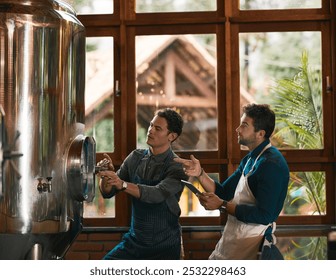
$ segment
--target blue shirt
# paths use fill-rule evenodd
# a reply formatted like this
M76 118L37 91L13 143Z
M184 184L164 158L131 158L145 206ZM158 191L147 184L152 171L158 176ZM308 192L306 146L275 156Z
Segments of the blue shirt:
M289 178L289 169L285 159L278 149L272 146L263 153L259 158L254 167L254 169L248 178L248 184L256 200L256 205L249 205L239 204L236 206L235 215L238 220L247 223L253 223L266 225L272 222L276 221L282 209L287 194ZM245 176L251 169L256 159L265 146L269 144L271 140L267 139L243 158L237 170L228 178L222 183L216 182L216 189L215 193L221 198L228 201L232 199L246 163L250 157L251 158L244 171Z

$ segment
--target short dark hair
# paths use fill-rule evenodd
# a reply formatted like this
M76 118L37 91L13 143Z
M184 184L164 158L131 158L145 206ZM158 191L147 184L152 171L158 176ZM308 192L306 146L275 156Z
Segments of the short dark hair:
M183 124L184 124L182 116L175 110L170 108L164 108L166 109L161 109L156 112L157 117L158 116L166 119L168 126L168 131L176 133L179 137L182 132L183 126Z
M248 104L243 107L243 113L244 113L249 117L253 119L253 124L256 132L262 130L266 131L265 132L265 138L270 138L274 130L275 126L275 114L273 110L271 110L269 105L267 104Z

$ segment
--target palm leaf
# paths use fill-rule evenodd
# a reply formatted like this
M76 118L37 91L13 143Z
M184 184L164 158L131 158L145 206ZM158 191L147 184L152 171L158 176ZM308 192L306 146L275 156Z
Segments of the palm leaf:
M304 51L301 58L301 64L295 76L291 79L283 79L276 81L275 85L271 88L272 98L272 104L277 117L276 125L276 129L273 137L281 148L304 149L323 149L323 121L321 85L321 72L310 69L308 61L308 53ZM303 202L310 204L313 213L324 214L326 209L325 192L325 176L324 172L301 172L296 175L291 174L291 179L293 183L289 185L289 192L292 196L289 205L300 204ZM300 196L292 195L297 193L301 189L305 189Z

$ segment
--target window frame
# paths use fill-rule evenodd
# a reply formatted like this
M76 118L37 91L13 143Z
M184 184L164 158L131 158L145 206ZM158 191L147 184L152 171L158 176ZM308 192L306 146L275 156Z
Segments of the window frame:
M291 170L296 171L326 171L327 205L327 216L313 216L279 217L278 223L285 225L320 224L335 224L335 166L336 158L335 121L335 113L336 107L334 94L326 92L326 76L329 76L333 87L335 83L332 75L336 70L336 53L335 46L336 12L331 13L329 6L335 4L328 0L322 0L322 9L309 9L283 10L272 10L242 11L233 7L238 7L238 0L228 1L217 0L217 11L211 12L148 13L142 14L134 13L135 0L126 1L120 0L114 0L114 15L78 15L79 19L86 28L87 36L113 36L115 44L115 76L120 82L121 94L120 98L114 97L115 127L115 151L110 154L117 169L123 160L136 146L136 92L135 83L136 79L135 64L135 37L139 35L188 34L212 33L216 35L217 47L217 77L226 77L217 80L218 132L218 151L177 152L181 157L186 158L193 154L200 159L202 165L207 172L218 173L221 181L234 172L240 161L247 152L241 150L234 137L236 128L240 122L239 84L239 32L301 31L321 31L322 37L322 58L324 133L324 149L304 151L294 150L282 150ZM130 198L125 194L119 194L116 198L116 218L84 218L84 226L128 226L131 215ZM223 214L217 217L180 217L181 224L194 226L207 225L220 225L225 223L226 218ZM102 153L97 153L97 162L103 157Z

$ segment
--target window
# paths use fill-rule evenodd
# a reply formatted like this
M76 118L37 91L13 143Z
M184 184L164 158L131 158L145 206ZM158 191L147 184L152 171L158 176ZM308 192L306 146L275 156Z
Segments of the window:
M182 12L208 11L216 9L216 0L163 0L159 1L155 0L137 0L136 3L136 12L142 13L159 12Z
M324 144L323 137L323 114L322 93L321 36L320 32L303 31L305 32L274 32L252 33L239 33L240 64L240 106L253 102L270 104L276 111L278 119L276 131L272 139L273 144L279 148L294 149L322 149Z
M271 142L281 150L289 164L291 175L290 188L282 215L277 222L286 225L312 224L317 225L335 223L335 177L334 173L335 149L335 112L332 88L335 83L332 69L336 69L335 48L333 43L335 12L330 10L331 0L291 1L235 0L231 1L187 1L111 0L112 10L107 7L105 11L83 10L90 3L77 0L79 18L87 29L88 46L101 42L113 56L108 61L102 61L110 72L106 73L109 78L102 84L110 89L110 96L92 107L92 113L87 116L88 130L97 139L98 159L107 151L113 159L116 169L133 149L146 146L144 139L147 128L155 110L162 107L173 107L181 112L185 120L185 132L173 146L180 156L186 158L193 154L200 160L204 169L222 182L236 169L241 159L248 152L238 145L235 130L239 126L242 105L248 102L269 103L275 108L278 122ZM225 223L225 217L218 212L206 213L198 206L196 198L186 190L181 197L181 225L217 225ZM109 225L128 226L131 210L128 196L122 194L115 196L113 217L101 219L86 217L85 222L91 225ZM87 85L86 93L89 98L95 98L101 93ZM91 7L97 6L102 0L91 1ZM99 132L100 126L104 126L103 132ZM88 50L88 59L92 56Z
M283 211L283 215L326 215L326 176L325 172L290 172L290 178L289 189Z
M78 14L112 14L114 9L113 4L114 0L65 0L67 1L71 4Z
M265 9L263 10L274 9L298 9L317 8L321 8L321 0L302 0L298 1L288 0L279 1L273 0L240 0L240 9L245 10L258 10Z
M199 34L195 35L185 34L165 35L136 36L136 58L137 112L138 148L148 147L145 142L148 126L156 110L163 107L172 107L177 109L183 117L185 124L182 134L173 145L175 151L193 150L217 150L218 145L217 140L218 131L217 126L216 81L216 42L214 34Z
M114 52L113 43L113 37L88 37L86 40L86 58L85 113L85 124L86 134L94 137L96 144L96 151L99 153L114 152L114 115L113 111L114 77L114 61L113 56ZM109 199L104 199L101 194L98 187L98 182L96 182L95 197L92 203L85 204L84 211L84 217L115 217L115 198Z

